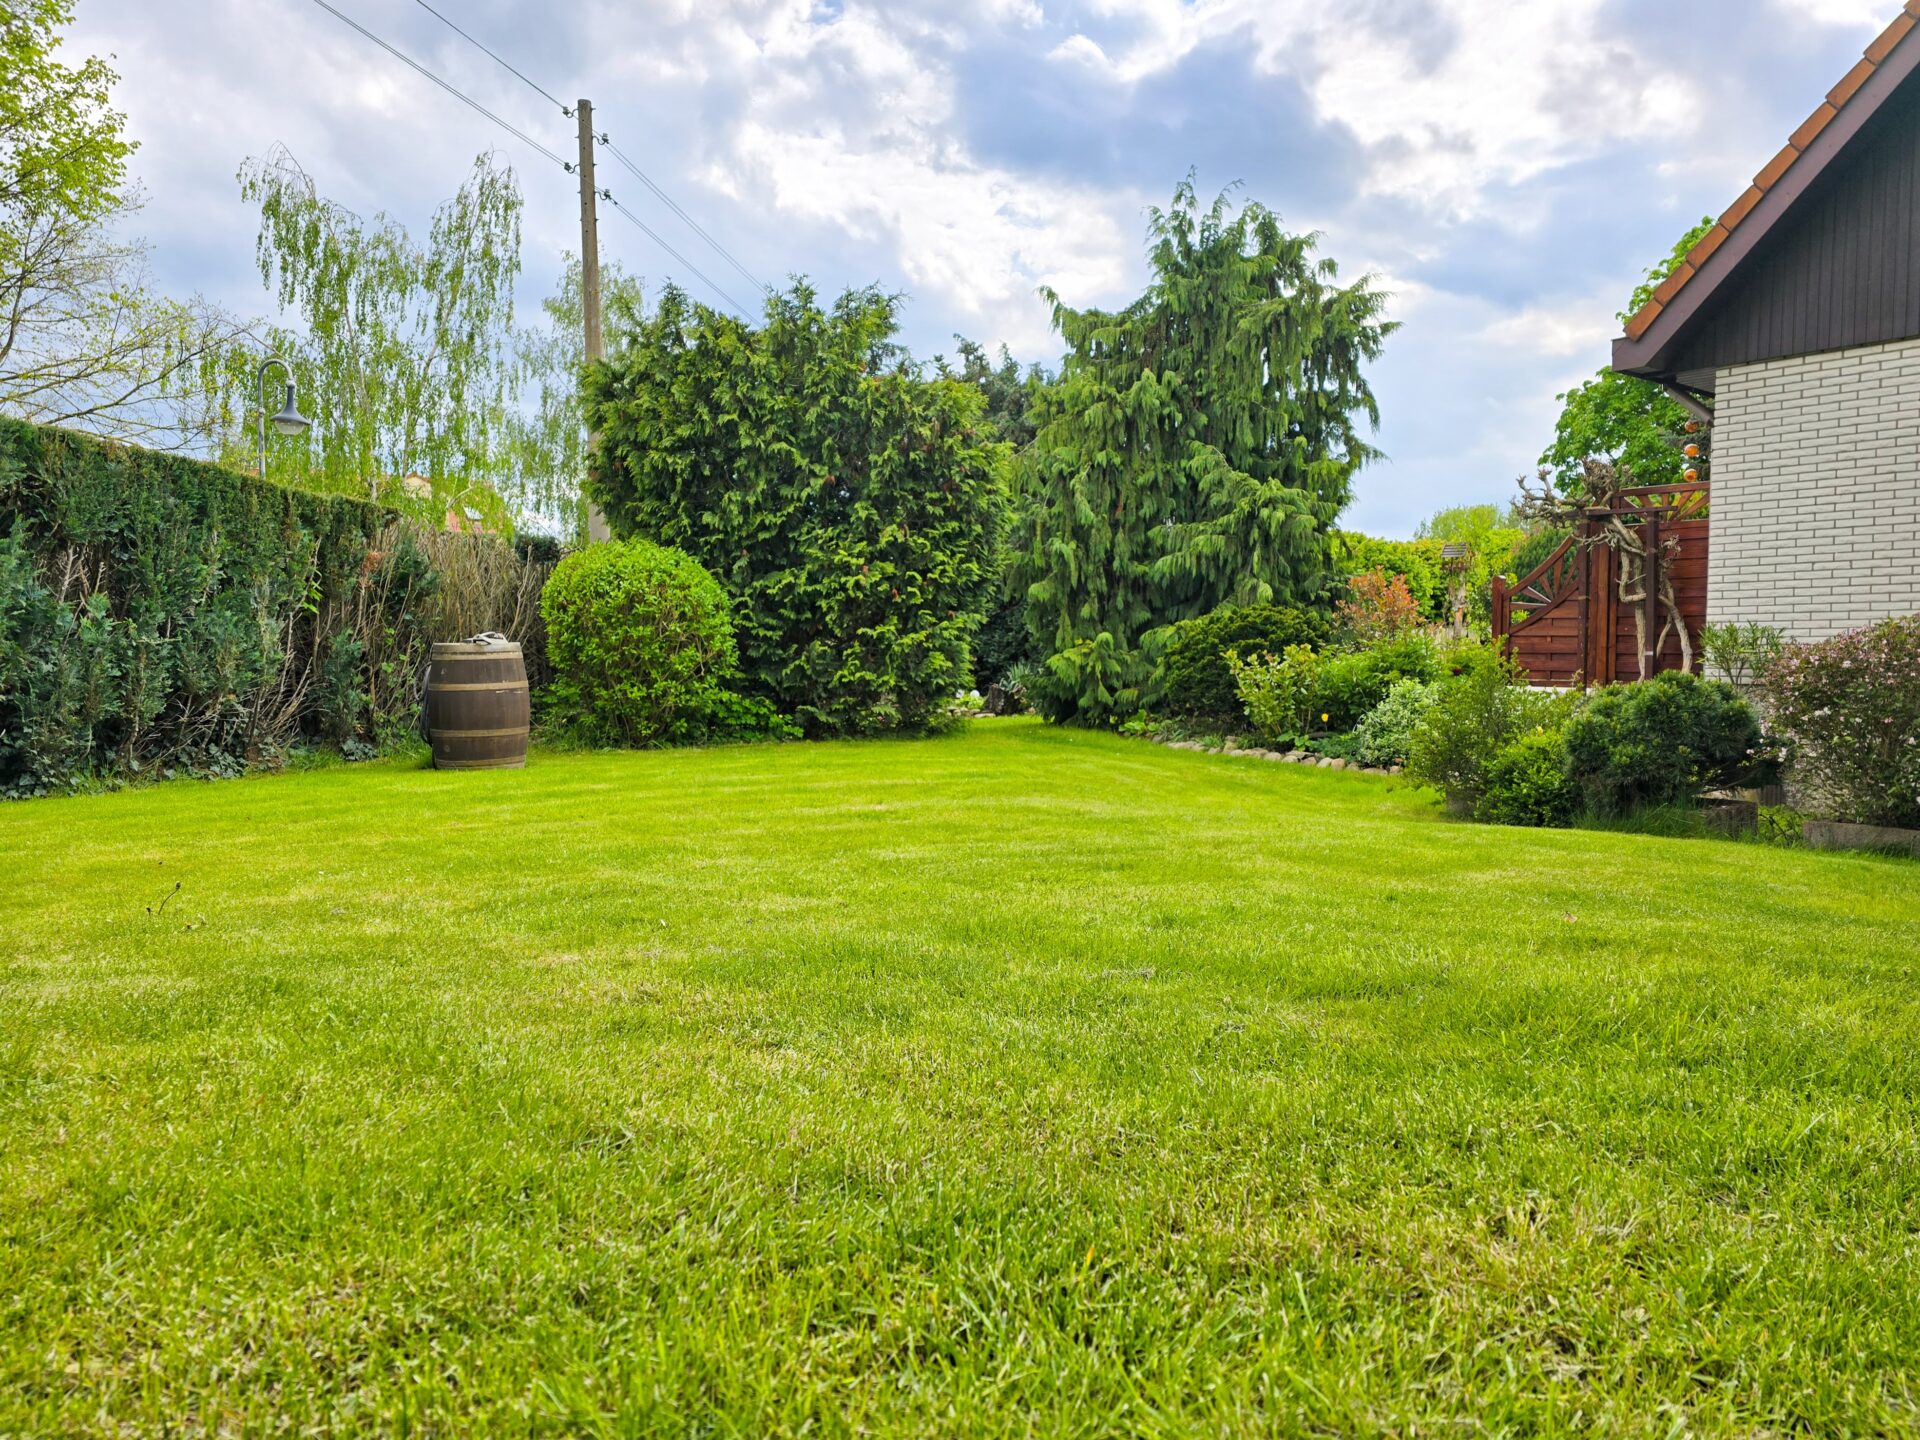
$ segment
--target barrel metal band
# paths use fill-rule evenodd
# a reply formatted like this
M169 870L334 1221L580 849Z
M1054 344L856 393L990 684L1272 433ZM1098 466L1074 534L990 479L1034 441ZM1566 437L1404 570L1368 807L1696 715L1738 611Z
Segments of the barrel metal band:
M528 690L528 682L524 680L481 683L457 683L451 684L431 683L428 688L430 694L456 692Z
M516 727L493 729L450 729L432 728L430 734L437 739L495 738L525 736L529 733L529 727L525 725Z

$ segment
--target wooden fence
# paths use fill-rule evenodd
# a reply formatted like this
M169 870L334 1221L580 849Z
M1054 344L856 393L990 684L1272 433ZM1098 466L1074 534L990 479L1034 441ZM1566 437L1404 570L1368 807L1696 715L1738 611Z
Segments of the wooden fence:
M1559 687L1600 685L1683 668L1684 654L1680 636L1670 630L1643 667L1637 611L1644 622L1647 647L1651 652L1668 619L1658 601L1662 568L1671 581L1697 669L1700 636L1707 614L1708 485L1704 483L1622 490L1612 505L1583 511L1573 534L1530 574L1510 585L1497 576L1492 587L1493 633L1534 684ZM1648 598L1630 604L1620 600L1621 555L1604 538L1615 521L1630 527L1649 559L1648 584L1638 587Z

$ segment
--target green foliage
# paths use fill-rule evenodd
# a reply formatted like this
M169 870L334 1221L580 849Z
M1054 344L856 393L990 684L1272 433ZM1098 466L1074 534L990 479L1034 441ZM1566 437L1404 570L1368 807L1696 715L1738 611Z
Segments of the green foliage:
M1360 649L1326 655L1322 660L1314 701L1315 717L1324 728L1344 732L1352 729L1371 711L1381 704L1394 686L1406 679L1428 684L1439 677L1441 656L1433 640L1422 632L1404 632Z
M1433 703L1435 692L1433 686L1418 679L1409 678L1396 681L1379 703L1366 713L1354 731L1355 758L1365 765L1376 767L1404 765L1410 750L1414 731Z
M512 301L520 269L521 196L511 169L482 154L458 194L437 209L424 244L384 213L365 218L320 194L314 180L283 147L249 162L239 172L242 198L259 207L261 220L256 249L262 281L301 322L297 333L272 328L267 343L295 365L302 409L316 424L305 437L272 441L274 474L312 489L394 501L405 476L422 476L444 495L483 482L506 494L527 471L525 418L518 416ZM233 464L254 464L258 413L257 349L248 344L233 351L224 376L227 422L219 439Z
M1242 714L1233 669L1227 657L1230 651L1246 657L1268 654L1281 657L1292 645L1320 646L1327 637L1327 622L1317 613L1273 605L1227 606L1173 627L1162 655L1156 685L1160 707L1170 714L1232 720Z
M1151 214L1153 283L1143 296L1119 312L1070 309L1052 292L1055 322L1069 349L1060 378L1038 399L1038 436L1021 460L1012 581L1027 600L1030 626L1051 655L1037 704L1052 719L1101 722L1147 704L1159 631L1229 604L1310 604L1321 598L1328 580L1328 530L1349 497L1353 474L1376 453L1360 436L1361 422L1378 423L1377 405L1362 371L1393 327L1383 319L1385 299L1366 279L1342 286L1333 262L1314 257L1315 237L1289 234L1267 208L1251 202L1232 215L1224 196L1201 213L1191 181L1178 187L1171 209Z
M409 741L417 723L419 674L430 642L497 629L521 641L533 685L544 681L543 646L533 602L547 567L523 560L498 539L412 529L382 507L265 484L212 465L10 421L0 427L0 623L0 792L20 794L176 771L223 776L278 759L300 741L327 740L354 754Z
M1704 670L1741 688L1759 683L1779 659L1786 645L1785 633L1778 628L1754 623L1725 623L1703 627L1699 643Z
M721 706L738 664L728 597L710 573L683 552L641 541L597 543L564 558L547 581L540 601L554 678L549 704L553 717L572 719L592 740L632 745L682 741L703 736Z
M1584 494L1583 470L1587 459L1602 459L1628 471L1636 485L1680 484L1688 463L1681 454L1681 437L1691 415L1658 384L1605 369L1583 384L1556 397L1562 404L1553 442L1540 457L1562 494L1577 499ZM1707 216L1681 238L1665 261L1649 270L1619 318L1623 326L1641 308L1715 222Z
M60 31L72 23L73 0L12 0L0 13L0 129L0 271L12 272L22 264L22 246L38 220L57 215L82 224L103 220L121 207L126 179L126 160L135 147L123 137L124 115L112 108L111 90L118 77L106 60L91 56L72 66L59 57Z
M1513 663L1490 647L1473 646L1460 649L1447 658L1448 675L1436 685L1432 703L1414 730L1408 752L1407 774L1415 780L1445 791L1455 808L1470 814L1484 792L1489 767L1510 743L1532 729L1555 729L1578 701L1525 688Z
M1643 682L1609 686L1593 695L1567 725L1565 738L1569 775L1589 808L1601 816L1618 816L1653 807L1692 804L1705 790L1745 783L1763 763L1764 744L1757 713L1729 683L1668 671Z
M1046 658L1027 627L1024 601L1002 601L989 612L973 640L972 647L974 684L982 690L995 683L1006 684L1007 678L1014 670L1042 665Z
M1246 658L1229 651L1228 662L1235 679L1237 695L1248 721L1257 734L1269 740L1301 739L1320 727L1316 708L1320 687L1321 658L1308 646L1295 644L1278 656L1265 651Z
M62 31L73 20L70 0L18 0L0 7L0 413L42 424L69 425L124 438L155 438L179 446L205 425L196 380L239 328L205 301L174 302L150 293L144 243L128 233L141 196L126 174L133 146L123 135L124 116L111 104L115 70L98 56L69 63L61 56Z
M1788 645L1766 669L1764 681L1773 723L1794 745L1794 773L1812 790L1821 805L1843 820L1880 825L1920 828L1920 616L1889 620L1814 644Z
M1340 577L1349 580L1360 575L1381 574L1403 578L1426 619L1437 623L1445 618L1446 584L1441 553L1443 543L1432 539L1401 541L1382 539L1354 532L1340 531L1333 536L1333 562Z
M944 356L935 356L934 365L940 378L956 379L979 390L985 400L981 420L994 437L1022 449L1037 435L1034 414L1036 398L1054 379L1040 364L1031 365L1024 372L1003 343L996 359L990 359L984 346L955 334L959 365L950 364Z
M1474 817L1482 823L1516 826L1564 827L1572 824L1580 806L1580 790L1568 776L1568 761L1563 733L1557 729L1540 729L1522 736L1502 748L1487 766Z
M356 603L371 546L392 517L369 504L268 486L207 464L0 420L0 515L10 520L0 554L0 790L30 793L67 785L88 774L137 774L163 764L228 772L267 746L296 737L302 725L300 666L313 665L315 678L342 673L333 640ZM344 699L334 698L333 721L345 723Z
M614 341L612 360L588 376L589 418L601 434L601 465L591 486L616 532L676 546L705 564L732 596L744 688L819 735L917 731L932 723L971 673L970 641L986 615L996 581L995 542L1004 507L1003 448L981 431L979 391L955 379L922 379L897 350L895 300L870 290L848 292L829 312L805 285L770 300L760 329L665 291L654 316Z

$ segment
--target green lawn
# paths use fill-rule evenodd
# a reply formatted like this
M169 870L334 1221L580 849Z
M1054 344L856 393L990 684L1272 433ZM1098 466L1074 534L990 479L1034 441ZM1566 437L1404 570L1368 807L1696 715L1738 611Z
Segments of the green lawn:
M536 757L526 772L474 774L380 765L0 807L0 1433L1208 1434L1910 1433L1920 1425L1920 866L1735 844L1460 826L1384 780L1185 753L1020 721L935 741Z

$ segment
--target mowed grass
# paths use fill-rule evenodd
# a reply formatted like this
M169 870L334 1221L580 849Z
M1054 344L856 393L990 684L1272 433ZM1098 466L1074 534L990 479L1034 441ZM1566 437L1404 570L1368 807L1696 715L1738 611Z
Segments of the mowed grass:
M1463 826L1383 780L1191 754L1017 721L938 740L615 755L538 754L524 773L441 774L398 763L12 806L0 810L0 1433L1149 1435L1907 1433L1920 1426L1920 866L1745 845Z

